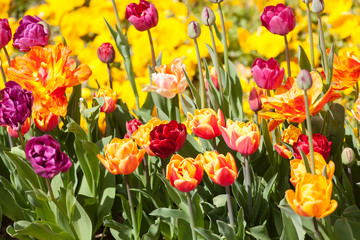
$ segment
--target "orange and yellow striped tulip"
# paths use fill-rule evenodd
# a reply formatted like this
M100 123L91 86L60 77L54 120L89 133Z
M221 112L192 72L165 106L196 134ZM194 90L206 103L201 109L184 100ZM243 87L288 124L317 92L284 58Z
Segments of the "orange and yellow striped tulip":
M100 98L98 97L103 97L104 99L104 104L101 108L101 112L110 113L115 111L116 107L117 97L117 93L110 88L108 87L102 87L96 92L95 92L94 96Z

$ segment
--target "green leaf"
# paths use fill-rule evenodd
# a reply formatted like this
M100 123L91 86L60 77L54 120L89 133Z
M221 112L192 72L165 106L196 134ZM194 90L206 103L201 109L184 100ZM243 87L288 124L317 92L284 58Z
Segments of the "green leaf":
M81 128L79 124L75 122L71 119L69 119L70 121L66 126L66 132L71 132L75 134L76 138L83 140L85 140L87 139L87 135L85 131Z
M92 235L92 224L91 220L81 205L76 201L73 215L72 216L72 221L71 223L74 227L80 239L81 240L86 240L91 239Z
M192 234L191 227L189 222L182 219L178 219L176 222L177 228L177 235L178 239L192 239Z
M329 63L329 78L332 79L333 73L333 65L334 57L335 45L336 44L332 43L331 49L330 49L328 61Z
M222 221L218 220L215 222L217 222L218 228L220 233L224 235L224 237L228 240L235 240L236 238L234 231L228 224Z
M305 166L306 170L307 173L311 173L311 171L309 159L308 159L306 154L299 148L298 149L299 151Z
M186 141L183 146L183 148L177 153L183 156L191 157L195 158L198 154L202 152L202 149L198 142L196 141L194 137L188 134L186 140Z
M219 42L222 42L222 35L218 28L216 24L213 25L214 27L217 38L221 41Z
M93 143L86 140L83 140L82 143L85 153L87 160L88 165L89 165L94 183L95 191L96 193L96 188L97 184L99 181L100 174L99 167L99 160L96 155L100 153L98 148L97 145Z
M231 85L230 90L230 94L229 99L230 97L230 102L232 118L234 119L238 119L242 121L244 117L243 108L243 92L239 77L238 72L234 64L230 61L229 62L229 76L228 76L230 80L229 82Z
M311 65L309 60L304 50L300 44L298 49L299 51L298 55L299 59L299 63L300 69L305 69L309 71L310 73L311 69Z
M185 94L180 94L181 105L184 113L185 115L186 116L188 112L189 112L194 115L195 109L197 109L197 107L195 103Z
M282 219L284 228L282 233L281 236L282 239L304 239L305 232L302 228L301 226L294 226L292 218L287 215L283 210L282 212Z
M183 70L184 74L188 84L194 100L195 101L197 106L200 106L201 104L200 96L199 94L199 90L195 88L191 80L187 74L185 70Z
M238 228L237 237L240 239L244 239L245 235L245 232L246 222L244 218L243 208L241 207L240 207L237 217Z
M111 231L111 232L114 237L118 237L115 239L130 240L131 240L132 230L131 228L124 224L121 224L113 220L111 220L111 217L105 217L104 220L104 226L110 228L115 231Z
M149 240L158 239L160 234L160 219L157 219L154 224L151 224L149 228L147 233L143 235L142 240Z
M278 174L277 172L268 182L264 190L263 191L263 198L267 201L269 201L270 192L273 187L274 184L277 178Z
M260 226L256 226L249 229L250 234L255 238L259 240L270 240L270 238L267 232L267 230L265 226L263 225L258 225Z
M265 119L263 118L261 122L262 132L262 133L264 140L266 150L269 158L270 164L272 166L273 170L276 170L277 168L277 163L274 154L273 148L273 144L272 144L268 128L268 125Z
M188 215L185 211L178 209L160 208L158 208L151 212L149 215L154 216L158 216L166 218L172 218L176 220L176 219L180 218L186 221L190 222L190 219Z
M73 87L73 90L71 95L69 101L67 109L67 116L74 120L77 124L80 124L80 113L79 100L81 97L81 88L82 90L81 84L78 85Z
M207 240L219 240L221 239L220 236L214 234L210 231L206 229L202 228L198 228L198 227L194 229L197 233Z

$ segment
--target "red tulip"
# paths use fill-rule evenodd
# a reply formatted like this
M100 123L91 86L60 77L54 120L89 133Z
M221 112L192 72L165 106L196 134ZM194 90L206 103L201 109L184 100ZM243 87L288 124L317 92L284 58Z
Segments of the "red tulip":
M313 142L314 152L317 152L321 154L325 160L327 159L330 153L332 142L329 142L326 137L322 136L323 135L316 133L318 134L313 134ZM301 134L298 139L293 145L294 157L298 159L302 159L300 153L298 149L299 148L306 154L310 153L309 152L309 144L307 135Z
M133 3L129 4L126 8L125 18L134 25L135 28L139 31L145 31L150 29L154 27L158 24L158 12L154 5L144 0L140 0L139 5L135 3Z
M114 61L115 57L115 52L113 46L109 43L103 43L97 50L97 54L99 59L104 63L112 63Z

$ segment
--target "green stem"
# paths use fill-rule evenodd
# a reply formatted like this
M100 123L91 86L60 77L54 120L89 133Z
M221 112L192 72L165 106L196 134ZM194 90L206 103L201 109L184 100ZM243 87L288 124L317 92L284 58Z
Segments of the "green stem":
M315 232L315 236L316 234L317 239L322 240L323 240L323 238L320 232L319 233L318 225L316 217L313 217L313 221Z
M131 219L132 219L133 231L135 239L138 239L137 226L134 210L131 194L130 190L130 186L129 179L128 175L124 175L126 181L126 185L128 197L128 199L130 207Z
M221 22L222 32L222 41L224 48L224 58L225 68L226 72L229 72L229 63L228 56L227 39L225 25L225 23L222 9L221 4L219 1L218 5Z
M111 72L111 68L109 63L107 63L107 68L109 76L109 78L110 88L113 89L113 84Z
M285 49L286 57L288 72L288 77L291 77L291 70L290 61L289 48L286 34L284 37L285 43Z
M205 107L205 85L203 75L202 69L201 60L200 54L197 41L196 38L194 40L196 51L198 62L199 79L200 83L201 101L201 108L204 109Z
M307 90L304 90L304 96L306 112L306 117L308 134L309 144L310 155L311 163L311 171L312 175L313 175L317 174L315 172L314 152L313 144L312 129L311 120L310 116L308 99L307 92Z
M10 57L6 48L7 47L3 47L4 52L6 56L8 62L8 66L10 69L11 65L11 62Z
M3 80L4 82L4 86L6 83L6 77L3 67L1 57L0 60L0 68Z
M347 173L350 183L353 193L354 191L353 182L352 171L350 166L348 166L347 169Z
M217 75L218 82L220 95L220 98L223 99L223 88L222 84L220 68L219 66L218 53L217 53L215 40L213 32L212 25L210 25L209 28L211 38L213 47L214 55L214 64Z
M318 14L319 32L320 38L320 42L323 58L324 67L324 71L326 76L326 86L329 87L330 83L329 75L329 71L328 64L327 55L325 43L324 34L321 17L321 14Z
M250 171L249 160L249 156L244 156L245 163L244 176L245 180L245 184L247 188L248 196L248 205L249 225L251 224L252 214L252 187Z
M23 136L21 132L21 127L18 132L18 135L21 145L25 152L26 146L26 144Z
M107 228L106 226L105 226L101 236L100 240L103 240L103 238L105 235Z
M213 138L212 140L213 150L216 151L217 146L216 142L216 138Z
M227 200L228 211L230 222L230 224L233 230L235 231L234 219L232 207L231 200L230 187L228 186L224 188L226 189Z
M144 155L143 162L144 171L146 182L146 186L147 190L150 190L151 186L150 188L151 184L150 186L150 180L149 169L147 159L149 159L145 156Z
M194 229L195 229L195 221L193 212L192 203L190 192L187 192L187 198L189 210L190 220L191 228L192 232L192 236L193 240L196 240L197 238L196 233Z
M151 49L152 59L153 71L155 71L156 64L156 60L154 48L153 42L150 30L147 30L150 44Z
M117 24L120 30L122 29L122 27L118 12L115 2L115 0L112 0L112 3L116 18L117 22Z
M255 115L255 124L259 127L258 117L258 113L256 110Z
M311 3L307 3L307 13L308 23L308 27L310 43L311 59L311 66L313 70L315 67L314 56L314 52L313 35L312 25L311 16L310 8L309 4Z
M50 196L51 200L52 200L59 210L60 212L66 220L75 238L75 239L79 239L79 238L76 231L71 223L71 222L65 211L59 203L54 196L51 186L50 179L48 178L46 178L46 182Z

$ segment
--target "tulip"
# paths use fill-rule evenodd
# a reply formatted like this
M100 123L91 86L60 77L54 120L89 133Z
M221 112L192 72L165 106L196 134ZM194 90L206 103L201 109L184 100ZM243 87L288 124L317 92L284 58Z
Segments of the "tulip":
M227 122L226 127L221 127L222 135L227 145L233 150L238 152L243 155L250 155L254 153L258 149L260 141L260 133L257 125L250 122L246 123L238 121L234 122L228 118Z
M104 43L97 49L97 53L99 60L103 62L104 63L111 63L114 61L115 57L115 52L113 47L112 44L108 43Z
M29 131L31 124L31 119L30 117L26 120L25 120L24 124L21 129L21 133L23 136ZM18 132L13 130L10 126L7 126L7 130L10 136L14 138L18 138L19 137Z
M302 179L296 186L295 191L291 190L287 190L285 194L286 199L291 208L295 211L298 215L306 217L315 217L319 219L325 217L334 212L338 205L336 201L331 199L332 186L332 181L321 175L312 175L308 173Z
M135 3L130 3L126 8L125 18L131 23L133 24L135 28L139 31L145 31L157 26L158 22L158 12L154 4L149 3L149 2L144 0L140 0L139 5Z
M254 62L251 68L251 71L253 75L255 81L258 87L269 90L273 90L279 87L283 81L285 72L284 68L280 69L280 66L278 62L273 58L271 58L267 61L263 60L264 59L257 58Z
M307 90L311 88L313 83L312 78L310 72L305 69L302 69L298 75L297 78L297 86L302 90Z
M101 108L101 112L110 113L115 111L116 107L117 97L117 93L110 88L106 87L102 87L97 91L99 92L95 92L94 96L100 98L98 97L103 97L104 99L104 104Z
M36 46L44 46L48 44L49 38L50 33L48 28L41 18L37 16L34 17L27 15L20 21L19 26L16 30L14 35L13 40L14 41L13 46L23 52L27 52L30 51L30 48Z
M29 140L26 146L25 151L26 157L30 162L36 174L37 174L41 177L50 179L61 172L66 172L71 167L72 163L69 158L67 154L63 153L60 148L60 144L50 135L44 135L40 137L34 137Z
M97 156L100 161L105 167L109 172L115 175L120 174L128 175L135 171L141 162L143 158L146 151L143 149L139 150L135 142L131 139L122 139L114 138L110 143L105 146L105 157L99 153Z
M182 148L186 140L187 133L186 131L186 127L184 124L178 123L174 120L173 120L166 124L161 124L155 127L150 133L150 144L149 146L152 152L161 158L166 158L178 151Z
M318 175L322 175L323 170L326 165L327 178L331 180L333 176L335 169L335 164L331 161L327 164L323 157L320 153L315 152L314 154L315 170L315 174ZM301 179L306 175L306 168L304 164L304 160L302 159L295 159L290 161L291 171L291 177L290 181L295 187ZM310 159L310 154L308 154L306 158ZM309 164L311 168L311 160Z
M211 25L215 24L216 18L214 13L212 9L206 6L203 10L201 15L201 19L204 25L207 26L213 26Z
M188 26L188 35L191 39L195 39L199 37L201 34L201 28L198 22L194 21L191 21Z
M237 169L236 165L235 160L231 153L227 153L226 157L222 154L216 152L212 152L208 151L203 154L203 163L204 169L209 177L217 184L225 187L229 186L233 184L237 177Z
M211 65L209 68L211 80L213 83L216 89L219 89L218 75L217 74L215 67L211 67ZM209 85L208 81L205 81L205 89L208 90L209 86ZM206 79L206 73L204 70L203 75L204 79Z
M159 119L155 117L154 117L147 123L139 126L138 128L131 136L140 147L146 150L147 153L151 156L155 156L155 155L151 150L149 147L150 143L150 132L157 126L161 124L165 124L169 122L165 120L163 121L162 121Z
M37 111L33 113L33 117L35 126L40 130L44 132L48 132L51 131L57 127L59 122L59 116L56 115L51 112L47 111Z
M12 37L11 29L9 25L8 19L4 18L5 19L0 19L0 48L2 48L6 46L10 41Z
M12 81L10 81L5 84L5 88L0 91L1 98L0 105L0 125L10 126L14 131L19 131L21 127L24 123L31 115L31 111L33 103L33 96L32 92L25 89L22 89L20 85Z
M313 139L313 143L314 151L319 153L325 158L323 159L327 159L330 153L332 142L328 141L327 138L318 133L312 135ZM293 144L294 157L300 159L301 157L300 153L298 149L299 148L306 154L310 153L309 152L309 143L308 138L305 134L301 134L298 139L298 141Z
M297 141L299 137L302 133L300 129L296 127L291 124L288 128L283 131L281 141L287 143L292 146ZM291 152L288 148L281 144L274 144L274 147L277 152L283 157L287 159L288 159L292 158L293 154Z
M219 109L217 114L213 109L207 108L206 109L202 109L200 110L196 109L194 115L188 112L188 119L186 123L187 128L191 130L194 134L201 138L206 139L212 139L222 134L221 133L220 127L225 126L225 122L223 114L221 110Z
M167 167L167 174L166 178L169 179L172 186L183 192L188 192L194 190L197 185L201 182L203 175L203 168L201 160L202 156L199 154L195 159L191 158L184 158L177 154L172 157Z
M250 93L249 98L249 105L251 110L255 112L257 112L264 108L263 107L261 100L263 93L261 89L259 89L259 91L254 87L253 87Z
M132 119L132 120L126 122L126 126L127 134L130 138L134 132L142 125L142 122L140 120L136 119Z
M321 13L323 12L325 7L324 5L324 1L322 0L313 0L311 4L311 11L314 13Z
M265 7L264 11L261 16L260 18L263 26L268 29L271 33L283 36L287 35L288 33L294 29L296 24L295 17L294 13L291 7L287 7L283 4L280 3L275 6L269 6Z
M348 166L350 166L354 164L356 160L356 155L352 148L346 147L343 151L341 155L342 163Z

